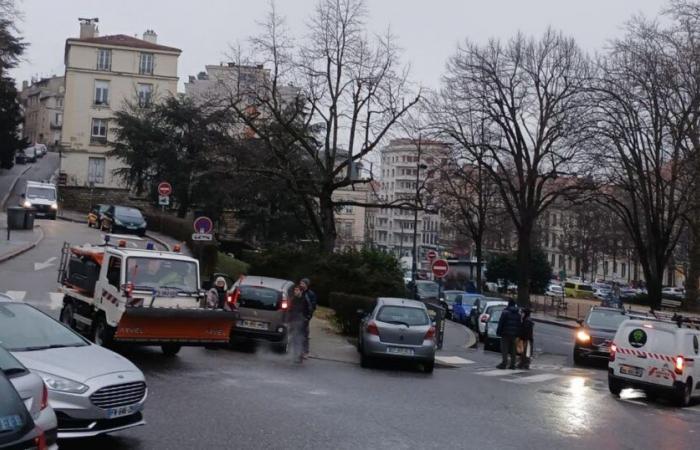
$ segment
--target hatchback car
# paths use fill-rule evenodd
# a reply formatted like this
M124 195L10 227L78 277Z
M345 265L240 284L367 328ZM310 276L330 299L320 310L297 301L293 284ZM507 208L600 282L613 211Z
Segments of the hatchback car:
M452 319L457 322L465 325L469 325L469 321L472 309L477 302L477 300L484 298L482 294L464 293L456 297L453 307Z
M7 350L25 366L41 377L48 388L49 403L56 413L58 421L58 439L96 436L145 424L141 411L147 396L147 389L143 373L127 359L111 351L93 344L81 336L27 303L15 301L5 295L0 295L0 341Z
M0 345L0 370L10 381L14 386L20 396L36 425L44 431L47 445L56 448L57 434L57 421L55 413L48 403L48 391L42 379L36 374L31 372L24 366L4 348Z
M111 205L102 213L101 224L101 229L110 233L115 233L136 234L140 236L144 236L147 229L147 223L139 209L135 208L115 205Z
M430 320L427 308L424 303L418 301L398 298L378 298L374 310L361 319L358 343L358 350L361 355L361 365L366 368L377 358L406 360L422 363L425 373L433 373L436 347L436 329Z
M573 353L574 364L583 364L586 360L595 358L606 360L609 356L611 343L620 324L629 318L623 309L603 307L592 307L587 315L585 320L579 321L579 327L576 331Z
M44 450L57 448L54 443L51 447L48 447L44 432L34 422L31 416L11 382L6 378L4 374L0 373L0 448L13 450L26 449L33 449Z
M109 209L110 205L108 204L95 204L90 210L87 217L87 221L88 227L94 227L98 229L102 229L102 217L107 210Z
M501 309L507 306L507 302L499 299L494 300L494 299L485 298L482 302L482 311L479 316L477 329L478 331L478 336L480 341L484 340L486 336L486 325L494 311Z
M416 280L415 282L416 300L424 301L433 300L437 301L439 298L439 286L436 282L428 280Z
M15 164L19 164L23 165L27 163L28 161L27 155L22 151L17 151L15 155Z
M484 342L484 350L491 351L500 351L500 346L501 338L497 334L498 323L505 306L499 305L492 307L492 309L485 327L486 330Z
M277 345L278 350L286 352L289 346L289 318L288 309L294 283L288 280L256 276L246 276L234 283L229 293L227 303L236 307L239 314L238 319L232 333L232 341L244 339L271 342Z

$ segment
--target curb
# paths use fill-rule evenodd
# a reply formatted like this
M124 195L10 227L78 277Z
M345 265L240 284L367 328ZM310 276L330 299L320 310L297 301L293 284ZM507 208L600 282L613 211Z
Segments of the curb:
M0 255L0 263L4 262L22 254L34 248L42 241L44 237L44 233L41 227L37 226L39 232L39 236L34 242L30 243L25 246L11 252L7 254Z
M578 324L572 324L564 322L548 319L544 319L540 318L532 317L532 321L551 325L572 329L576 329L578 328Z
M4 210L8 199L14 189L20 178L30 170L32 166L29 166L23 171L19 174L17 176L13 182L12 183L8 191L0 201L0 209Z

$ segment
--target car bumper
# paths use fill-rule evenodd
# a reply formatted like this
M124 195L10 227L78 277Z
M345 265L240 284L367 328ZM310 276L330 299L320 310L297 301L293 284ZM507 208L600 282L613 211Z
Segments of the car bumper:
M283 330L282 332L272 331L265 331L250 329L245 329L238 327L234 327L231 333L232 340L243 340L267 342L280 343L285 341L287 336L287 327L282 326Z
M132 415L114 419L82 420L65 417L59 414L59 422L58 439L67 439L88 438L120 431L139 426L142 426L146 424L141 412Z
M610 355L609 349L606 349L598 347L586 347L575 345L574 348L574 354L580 357L589 358L608 359Z
M381 342L378 337L374 336L370 338L365 337L364 347L364 351L367 356L378 357L392 359L419 361L433 361L435 357L436 347L434 342L429 340L424 340L422 345L404 345ZM389 347L396 348L405 348L414 350L412 355L404 354L389 353Z
M651 383L629 377L625 377L614 374L614 369L610 368L608 370L608 379L609 381L613 380L624 386L627 386L631 388L657 393L661 395L667 395L676 393L683 390L685 383L680 381L671 382L671 384L663 384Z

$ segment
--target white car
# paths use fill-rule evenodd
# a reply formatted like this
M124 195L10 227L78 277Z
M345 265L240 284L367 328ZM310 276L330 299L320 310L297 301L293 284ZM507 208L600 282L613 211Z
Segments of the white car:
M662 288L662 296L664 296L682 298L685 296L685 289L681 287L666 287Z
M479 339L482 340L485 338L486 328L487 323L493 310L495 307L508 306L508 301L490 299L486 298L487 299L482 299L480 306L480 311L478 322L478 329Z
M564 290L561 285L550 284L547 288L545 292L546 297L547 296L558 297L563 297L564 295Z
M676 322L650 319L625 320L618 329L610 348L608 381L610 393L618 396L623 388L628 387L644 390L650 400L659 396L670 397L680 406L688 406L692 398L700 398L700 364L697 363L700 357L700 330L680 325ZM695 326L700 326L699 320Z

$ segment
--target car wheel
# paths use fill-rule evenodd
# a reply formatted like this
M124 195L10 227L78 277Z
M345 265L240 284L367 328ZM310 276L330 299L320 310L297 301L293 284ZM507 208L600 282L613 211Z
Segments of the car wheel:
M689 406L691 400L692 394L692 380L690 377L682 387L677 388L676 399L675 399L678 406L685 407Z
M108 325L105 320L104 316L100 315L97 319L94 325L93 330L93 341L96 345L104 347L109 348L113 346L114 328Z
M658 394L654 391L645 391L645 395L647 400L653 402L657 400L658 398Z
M160 347L164 355L170 357L177 355L181 349L181 345L177 344L164 344Z
M365 368L369 368L372 366L372 362L371 357L367 355L362 350L361 354L360 363L361 367Z
M424 363L423 364L423 371L428 374L429 374L433 373L434 369L434 365L435 363L433 359L432 361Z
M478 332L479 341L482 342L486 341L485 340L485 334L480 332Z
M573 360L575 365L584 365L584 364L586 361L584 356L579 353L575 351L574 350L573 356Z
M609 390L613 395L618 396L619 396L622 389L622 384L617 380L613 378L609 377L608 380L608 384Z
M290 341L289 334L287 334L283 342L275 344L274 348L278 353L282 354L286 354L289 352L290 346Z
M60 317L59 318L60 322L72 329L76 328L75 327L74 309L74 305L69 301L64 303L64 305L60 313Z

